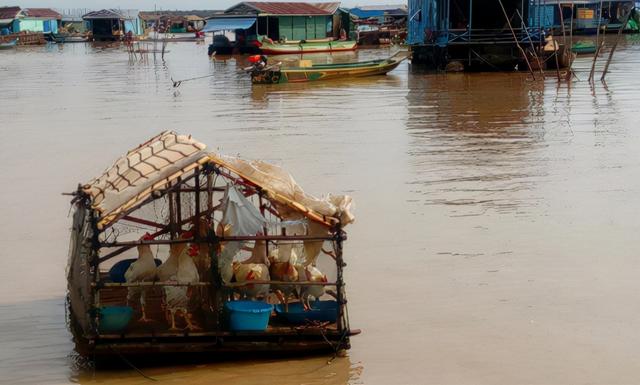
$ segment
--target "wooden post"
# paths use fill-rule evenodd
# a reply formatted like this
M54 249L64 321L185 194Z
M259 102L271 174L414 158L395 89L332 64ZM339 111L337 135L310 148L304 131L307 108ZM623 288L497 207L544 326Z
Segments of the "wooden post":
M343 232L340 223L336 228L336 243L335 241L336 249L336 262L337 270L336 285L338 309L337 320L337 328L339 332L343 332L344 322L343 318L344 316L344 311L343 311L345 303L344 298L344 290L343 269L344 265L343 254Z
M176 239L177 229L175 213L175 205L174 194L176 194L172 191L167 194L169 210L169 221L170 237L172 239Z
M575 4L571 3L571 8L570 31L570 37L569 58L569 67L566 76L566 80L570 81L573 75L572 70L572 68L574 55L573 54L573 40L574 18L574 5Z

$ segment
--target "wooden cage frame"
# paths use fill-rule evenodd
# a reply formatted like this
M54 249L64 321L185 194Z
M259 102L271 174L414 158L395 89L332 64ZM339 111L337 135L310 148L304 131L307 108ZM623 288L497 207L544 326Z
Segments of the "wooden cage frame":
M259 185L219 160L206 157L184 168L182 174L168 183L162 188L154 189L147 196L115 214L104 213L92 206L92 197L80 185L71 202L75 207L68 274L69 288L69 323L80 354L147 353L156 352L238 351L243 352L268 351L336 351L350 348L349 337L361 333L350 328L345 295L343 246L346 236L339 219L320 215L284 197L279 196L278 203L296 209L309 219L325 226L328 232L326 236L287 235L283 227L281 235L269 235L265 228L265 235L243 236L219 236L210 228L202 235L200 218L211 218L222 205L214 206L214 194L224 192L223 188L215 187L213 180L218 176L242 188L246 196L258 195L260 212L278 215L270 200L274 196L266 193ZM100 333L99 325L100 292L109 288L134 287L188 286L208 288L209 298L213 299L214 319L204 331L153 331L138 333ZM264 332L237 332L226 330L221 314L224 305L223 294L236 288L253 284L284 284L297 287L308 285L332 286L336 288L338 309L337 322L332 328L325 325L308 325L304 327L285 327L271 328ZM265 241L268 249L270 243L281 241L330 241L334 246L333 256L336 266L336 281L326 283L266 281L232 282L224 284L218 266L218 251L222 243L235 241ZM172 282L144 282L126 283L104 282L100 273L101 264L138 245L169 245L178 243L208 244L211 267L211 276L191 285ZM125 241L108 241L104 239L104 233L118 222L134 223L158 228L152 236L169 235L169 239ZM169 223L158 223L134 216L136 210L154 201L168 198L169 208ZM192 216L185 218L180 211L180 198L182 193L193 194L196 209ZM192 237L187 239L180 238L179 233L190 224L196 227ZM200 207L203 194L206 198L206 207ZM103 250L116 248L105 254ZM107 223L103 218L111 218Z

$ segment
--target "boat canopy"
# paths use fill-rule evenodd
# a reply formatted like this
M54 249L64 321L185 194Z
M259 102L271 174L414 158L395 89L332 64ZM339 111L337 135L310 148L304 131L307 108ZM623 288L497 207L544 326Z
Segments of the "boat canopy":
M231 18L228 17L224 18L212 18L207 20L203 32L214 32L226 30L230 31L240 29L250 29L255 23L257 19L255 17L243 18Z
M171 131L165 131L130 151L119 159L100 176L81 186L81 190L90 200L91 208L100 214L97 219L97 226L100 230L112 224L157 196L180 179L184 180L193 174L196 169L211 167L228 170L244 182L260 189L269 200L276 204L287 219L295 219L305 217L329 227L339 223L344 226L355 220L350 211L352 200L350 196L330 194L323 198L317 198L304 192L289 173L277 166L261 161L249 161L234 157L205 152L206 145L195 140L189 135L181 135Z

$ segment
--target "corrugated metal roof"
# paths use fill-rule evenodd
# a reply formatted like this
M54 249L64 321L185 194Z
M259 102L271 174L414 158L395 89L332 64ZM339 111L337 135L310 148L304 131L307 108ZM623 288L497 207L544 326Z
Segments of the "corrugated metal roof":
M54 10L49 8L30 8L23 10L23 14L27 17L35 18L52 19L61 19L62 15Z
M103 10L93 11L88 13L82 16L84 20L85 19L124 19L124 16L116 10L108 9L101 9Z
M21 10L21 8L17 6L14 6L10 7L0 7L0 19L15 19L18 14Z
M130 20L138 18L139 14L139 10L129 9L102 9L102 10L90 12L82 16L83 19L123 19Z
M320 2L316 3L311 3L315 6L331 14L333 14L340 8L341 4L340 2Z
M273 15L332 15L333 13L318 6L318 2L314 4L301 2L244 2L240 3L251 7L257 10L261 13Z

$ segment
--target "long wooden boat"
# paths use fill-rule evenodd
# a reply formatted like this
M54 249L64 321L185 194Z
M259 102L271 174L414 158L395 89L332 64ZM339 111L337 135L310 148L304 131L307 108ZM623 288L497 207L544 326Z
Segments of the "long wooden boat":
M330 41L300 42L296 44L288 43L273 43L266 41L261 42L260 48L262 52L267 55L294 54L304 54L328 52L332 52L351 51L356 49L357 45L357 41Z
M6 42L0 42L0 50L3 49L9 49L13 48L17 46L17 39L14 39L14 40Z
M306 67L294 67L282 68L277 65L273 66L267 66L261 70L251 70L252 84L275 84L305 82L337 78L356 77L383 75L393 70L403 61L408 58L408 53L403 51L396 54L386 59L373 60L360 62L343 63L333 64L316 64Z

